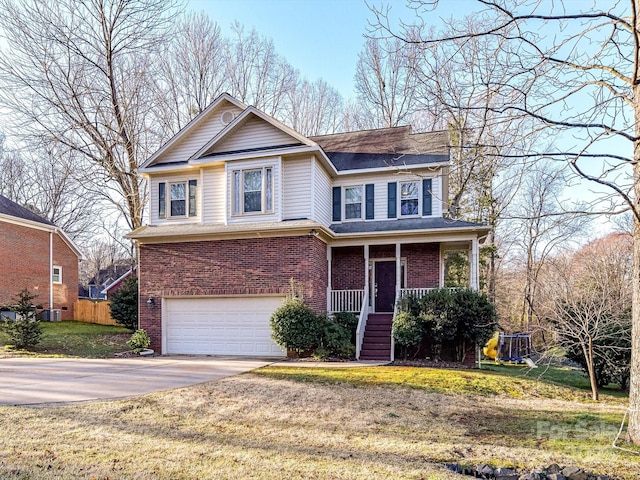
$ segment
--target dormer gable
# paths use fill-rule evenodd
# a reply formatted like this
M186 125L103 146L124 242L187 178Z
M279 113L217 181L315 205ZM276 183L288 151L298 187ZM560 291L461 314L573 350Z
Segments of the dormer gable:
M245 104L224 92L219 96L204 110L194 118L141 165L139 171L143 173L146 168L153 166L185 163L208 142L223 130L247 108Z
M315 143L280 122L251 106L246 109L228 125L193 155L191 160L200 160L209 157L296 147L314 147Z

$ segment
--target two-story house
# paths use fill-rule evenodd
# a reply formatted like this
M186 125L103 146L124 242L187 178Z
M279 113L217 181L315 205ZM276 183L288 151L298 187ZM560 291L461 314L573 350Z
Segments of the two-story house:
M78 263L82 256L80 250L63 230L44 218L8 199L0 194L0 304L14 304L17 295L21 290L26 289L37 297L32 301L38 308L48 311L45 317L54 320L73 320L73 306L78 297Z
M409 127L354 132L307 138L253 107L245 105L224 93L144 163L139 172L148 179L150 187L150 224L131 233L139 248L140 324L152 337L152 348L166 354L210 354L280 356L284 354L270 338L269 318L289 289L292 280L303 287L305 301L318 312L352 311L359 316L357 356L366 359L393 357L390 323L395 303L404 294L444 285L443 258L448 250L469 252L471 287L478 285L478 245L489 229L482 225L446 219L449 153L447 132L412 134Z

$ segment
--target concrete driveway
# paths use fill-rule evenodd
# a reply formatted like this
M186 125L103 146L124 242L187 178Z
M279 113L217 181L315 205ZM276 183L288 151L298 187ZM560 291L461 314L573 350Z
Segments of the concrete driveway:
M192 385L235 375L270 364L279 359L230 357L168 357L113 359L0 358L0 404L11 405L24 405L75 402L133 397L164 390Z

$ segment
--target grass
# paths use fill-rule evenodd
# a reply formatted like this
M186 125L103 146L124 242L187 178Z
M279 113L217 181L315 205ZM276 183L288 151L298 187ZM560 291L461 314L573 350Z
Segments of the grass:
M612 397L598 404L582 402L578 390L531 379L520 379L489 372L429 369L410 367L374 367L350 369L331 369L267 367L245 375L128 400L39 408L0 407L3 428L0 437L0 479L36 479L258 479L452 479L461 478L443 468L442 463L481 464L535 468L555 463L580 466L593 472L628 479L637 479L640 457L609 448L625 409L620 399Z
M40 322L43 332L40 343L31 349L27 350L17 350L7 345L8 339L4 334L0 333L0 356L29 356L103 358L113 357L113 354L130 350L126 343L131 336L131 332L124 327L92 324L79 322L64 321L66 322Z
M502 367L480 370L458 370L430 368L399 367L334 369L283 367L267 367L259 370L257 374L280 379L288 379L300 382L311 382L328 384L345 383L361 387L373 386L404 387L417 389L432 393L486 396L504 396L514 398L561 398L568 394L573 401L590 402L590 391L588 382L574 386L563 386L557 381L561 376L560 369L550 368L543 377L526 376L523 369L516 367ZM623 392L612 395L603 391L602 402L621 405L626 403ZM571 375L579 375L576 371Z
M535 379L558 385L568 386L584 390L590 391L590 382L583 370L569 367L540 366L536 369L532 369L524 366L516 366L498 365L492 362L483 363L483 368L490 371L513 377ZM599 389L601 395L605 395L623 398L628 396L627 392L620 390L615 384L611 384L606 387Z

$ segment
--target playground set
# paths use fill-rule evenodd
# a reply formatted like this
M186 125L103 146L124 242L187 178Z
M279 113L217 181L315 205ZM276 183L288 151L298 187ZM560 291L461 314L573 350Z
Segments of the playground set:
M527 333L520 333L508 334L496 332L494 336L488 341L483 350L484 355L497 363L504 364L526 364L532 368L537 368L531 357L531 335Z

